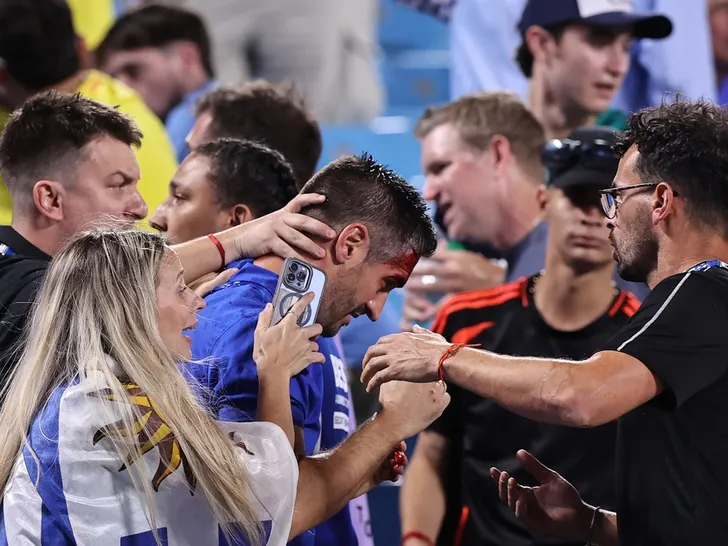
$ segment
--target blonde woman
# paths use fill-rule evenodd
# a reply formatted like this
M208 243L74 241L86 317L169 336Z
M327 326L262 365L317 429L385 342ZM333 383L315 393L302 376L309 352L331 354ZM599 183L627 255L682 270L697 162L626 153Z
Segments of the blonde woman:
M381 416L338 452L300 462L300 471L284 429L292 429L288 399L288 378L310 363L322 360L312 339L321 332L319 325L300 330L288 319L270 329L270 309L263 312L256 334L256 360L261 380L261 417L278 423L218 423L209 416L177 365L190 357L190 341L183 333L196 325L196 313L205 302L186 287L179 259L158 235L140 231L100 230L78 236L54 258L45 278L29 328L26 344L0 417L0 483L4 488L0 542L13 544L156 545L261 544L278 546L334 513L350 499L378 483L376 471L394 445L428 425L442 412L449 398L430 385L396 387L383 395Z

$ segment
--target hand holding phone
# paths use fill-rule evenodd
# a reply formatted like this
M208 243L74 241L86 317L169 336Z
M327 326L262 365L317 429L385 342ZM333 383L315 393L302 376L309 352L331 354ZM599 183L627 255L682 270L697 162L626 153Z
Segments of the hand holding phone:
M277 324L291 309L296 302L307 293L312 292L314 296L311 302L300 315L297 321L299 327L310 326L316 322L326 283L326 276L325 272L302 260L295 258L288 258L284 262L273 299L273 314L271 325Z

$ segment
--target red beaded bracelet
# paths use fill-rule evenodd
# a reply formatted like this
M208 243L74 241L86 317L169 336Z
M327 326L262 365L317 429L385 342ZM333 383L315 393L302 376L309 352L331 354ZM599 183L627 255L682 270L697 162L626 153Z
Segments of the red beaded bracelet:
M423 533L418 531L410 531L405 533L402 537L400 542L400 546L404 546L406 541L410 539L418 539L426 542L428 546L436 546L432 539Z
M221 270L224 269L227 263L226 260L225 251L223 246L218 239L214 234L209 234L207 237L215 244L217 248L221 258Z
M454 355L460 349L464 347L479 347L479 344L474 344L454 343L444 352L439 361L438 366L438 375L439 379L443 384L445 383L443 367L445 360L450 356Z

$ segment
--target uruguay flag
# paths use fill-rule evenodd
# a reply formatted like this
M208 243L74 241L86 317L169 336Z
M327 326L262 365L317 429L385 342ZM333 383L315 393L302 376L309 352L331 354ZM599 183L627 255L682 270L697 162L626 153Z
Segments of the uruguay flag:
M47 405L36 417L29 432L29 443L38 458L37 462L28 448L23 448L6 487L0 511L0 545L155 546L155 541L141 499L108 436L114 433L116 423L101 422L98 396L110 396L101 380L87 379L72 386L57 388ZM146 464L153 483L158 537L168 546L227 545L226 541L199 486L189 493L195 480L171 431L137 386L125 385L133 403L147 411L143 418L148 425L139 435L145 454L131 464ZM250 423L217 423L231 437L251 477L253 492L249 497L265 529L265 546L284 546L287 542L292 521L298 476L298 466L289 442L280 428L270 423L254 422ZM162 452L172 464L168 466L161 462Z

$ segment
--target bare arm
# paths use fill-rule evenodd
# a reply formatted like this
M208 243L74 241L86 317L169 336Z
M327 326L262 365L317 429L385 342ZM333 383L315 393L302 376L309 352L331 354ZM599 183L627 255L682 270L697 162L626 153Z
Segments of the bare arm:
M446 380L494 401L505 408L531 419L570 426L589 427L607 423L650 400L662 391L662 383L647 367L634 357L615 351L603 351L584 361L576 362L564 360L506 356L480 350L464 348L445 360L443 369ZM418 381L430 381L438 379L438 365L440 358L451 345L439 335L420 329L415 332L386 336L368 351L364 359L362 380L370 391L377 386L391 380Z
M558 424L582 427L598 426L614 420L658 395L663 388L656 376L638 360L626 354L614 351L601 352L582 362L505 356L466 348L445 362L445 377L460 386L492 400L504 407L527 418Z
M392 381L380 389L380 401L383 409L332 452L301 459L295 511L290 537L294 537L326 520L343 508L345 504L361 491L362 484L371 482L371 477L394 448L402 441L422 431L441 415L450 400L449 396L439 385L432 383L417 384Z
M335 236L335 232L320 221L297 213L306 206L324 201L325 197L318 194L299 194L283 209L246 223L215 234L224 250L226 263L245 257L258 257L272 253L284 258L297 255L298 251L318 257L324 257L325 251L310 236L325 242ZM201 237L191 241L173 246L180 259L185 272L185 282L190 283L208 274L221 269L221 257L217 246L207 237Z
M382 461L401 439L396 433L397 427L388 422L385 411L374 417L338 447L332 451L319 455L301 459L299 465L299 477L294 516L289 540L327 520L343 508L349 500L355 497L362 481L373 474Z
M449 440L438 433L425 431L419 435L415 451L400 490L400 513L402 534L412 531L417 531L426 534L434 543L438 536L446 510L446 502L443 478L444 465L448 454ZM418 539L412 538L407 541L407 546L414 546L418 543Z

